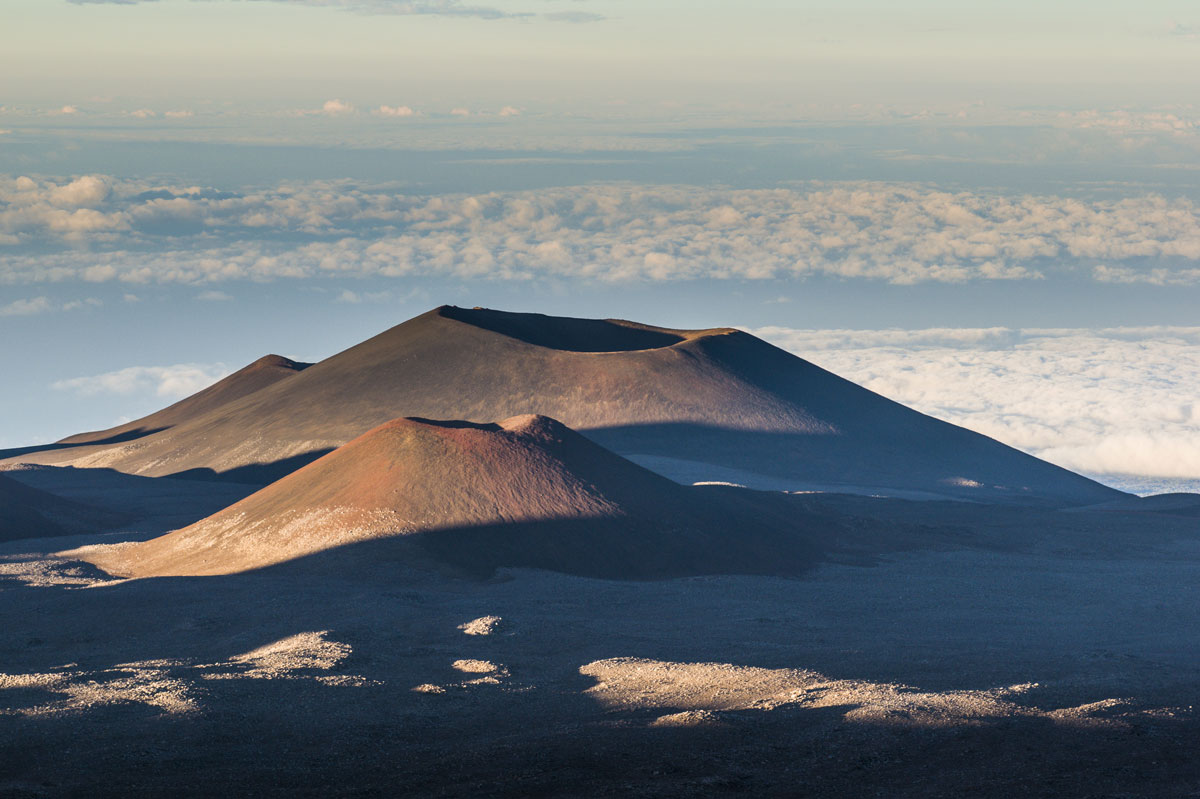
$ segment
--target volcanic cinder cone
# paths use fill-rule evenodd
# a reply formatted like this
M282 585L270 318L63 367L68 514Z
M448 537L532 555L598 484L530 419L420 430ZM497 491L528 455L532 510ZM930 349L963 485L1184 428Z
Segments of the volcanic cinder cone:
M109 429L78 434L63 439L57 444L91 444L129 440L172 428L182 423L205 415L223 406L274 384L280 380L294 375L311 365L272 354L259 359L195 394L150 415Z
M491 425L402 418L388 422L239 502L195 524L144 543L85 553L84 557L113 574L130 576L205 575L241 572L378 539L404 538L428 556L481 575L499 566L532 566L591 575L633 578L704 571L780 571L806 564L811 549L797 541L769 553L762 541L743 546L755 533L737 533L738 524L785 541L782 530L767 531L751 516L736 519L691 489L671 482L613 454L552 419L529 414Z
M636 457L669 476L691 475L691 480L726 480L735 469L752 485L755 474L783 481L792 487L845 486L847 490L899 489L989 501L1081 505L1116 499L1123 494L972 432L923 415L862 388L748 334L734 329L672 330L617 320L571 319L446 306L430 311L274 384L133 443L73 455L70 450L44 454L48 461L110 467L139 474L209 476L264 483L396 416L411 416L486 421L530 412L550 415L621 455Z
M69 500L29 486L4 474L0 474L0 541L68 535L110 528L127 520L123 515Z

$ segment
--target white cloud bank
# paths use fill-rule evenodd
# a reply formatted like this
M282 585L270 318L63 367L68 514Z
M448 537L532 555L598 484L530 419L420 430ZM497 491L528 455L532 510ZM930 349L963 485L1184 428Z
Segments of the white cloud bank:
M165 366L135 366L97 375L79 377L58 381L52 384L52 389L73 391L81 396L150 394L160 398L174 401L204 389L229 374L228 368L223 364L180 364Z
M502 279L573 278L607 281L715 279L799 279L819 275L907 284L929 281L1034 280L1053 275L1100 281L1200 284L1200 210L1191 201L1151 195L1102 200L939 191L922 185L871 183L822 183L795 189L742 190L620 184L473 195L418 196L347 182L317 182L230 193L204 187L163 185L90 175L69 179L0 178L0 283L70 280L194 283L327 276L431 276Z
M1200 327L1178 328L1051 329L935 329L908 331L806 330L770 327L752 330L757 335L872 390L934 416L984 434L1072 470L1096 475L1119 474L1181 479L1192 482L1192 490L1200 490L1200 346Z

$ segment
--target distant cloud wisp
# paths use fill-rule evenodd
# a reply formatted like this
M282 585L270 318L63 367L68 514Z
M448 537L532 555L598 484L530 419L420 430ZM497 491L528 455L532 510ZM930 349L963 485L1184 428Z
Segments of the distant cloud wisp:
M577 24L602 21L606 19L604 15L591 12L571 11L566 11L562 12L549 12L542 15L545 19L552 21L572 23Z
M466 4L460 0L257 0L257 2L270 2L328 8L337 8L362 14L410 16L437 16L466 17L490 20L503 19L525 19L537 17L553 22L582 23L604 20L604 15L587 12L574 11L539 13L528 11L509 11L498 7ZM132 5L155 2L161 0L66 0L72 5Z
M57 381L50 386L56 390L70 390L82 396L91 396L103 394L128 395L138 393L152 393L158 397L166 399L179 399L201 390L229 374L228 368L223 364L199 364L190 363L165 366L135 366L96 375L78 377Z
M62 311L70 311L88 307L97 307L103 304L101 300L94 298L90 298L59 303L55 302L43 295L31 298L22 298L0 306L0 317L11 316L31 316L49 312Z
M27 299L18 299L0 307L0 316L30 316L50 311L53 307L47 297L41 296Z

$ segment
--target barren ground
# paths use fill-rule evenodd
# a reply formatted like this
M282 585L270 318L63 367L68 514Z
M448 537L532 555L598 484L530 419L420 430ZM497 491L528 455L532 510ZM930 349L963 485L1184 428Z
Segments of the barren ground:
M165 521L105 537L11 541L0 557L0 796L402 795L647 795L1200 796L1200 729L1193 706L1200 703L1200 534L1196 520L1148 515L1017 511L966 505L829 497L831 507L884 518L937 520L963 529L961 546L869 556L824 565L801 578L702 577L650 582L600 581L534 571L505 571L482 583L382 559L368 565L334 555L234 576L110 581L94 568L49 554L86 543L109 543L157 534ZM197 482L170 512L176 525L230 498L208 497ZM133 502L127 483L108 475L103 491L78 484L74 496ZM23 474L30 482L67 479L60 472Z

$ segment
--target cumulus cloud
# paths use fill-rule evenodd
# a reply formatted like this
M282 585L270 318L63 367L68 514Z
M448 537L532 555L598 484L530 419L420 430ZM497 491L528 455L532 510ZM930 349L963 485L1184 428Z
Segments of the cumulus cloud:
M141 393L152 393L157 397L174 400L184 397L203 389L230 373L224 364L201 364L187 363L167 366L135 366L97 375L77 377L58 381L52 384L52 389L72 391L82 396L93 396L103 394L127 395Z
M90 175L78 178L64 185L48 187L47 198L51 205L62 208L88 208L95 207L102 203L108 198L110 191L107 179L99 176ZM23 185L27 191L30 185L27 178Z
M505 106L497 113L503 117L518 116L522 113L521 110L513 106Z
M156 117L157 113L150 109L142 108L130 112L130 116L143 119Z
M768 326L751 332L883 395L947 421L967 427L1065 467L1094 475L1135 475L1190 480L1200 490L1200 404L1194 389L1200 382L1200 327L1065 329L800 330Z
M411 107L403 105L397 106L380 105L375 112L377 115L389 117L411 117L417 113Z
M189 118L194 115L192 111L188 110L169 110L164 113L164 116L168 118L177 119Z
M349 114L354 113L355 107L350 103L337 99L332 99L325 102L322 107L322 112L332 116Z
M129 225L128 215L122 211L107 212L99 209L110 199L111 190L109 180L99 176L85 176L61 183L36 181L26 176L21 176L11 180L0 180L0 234L16 235L18 243L27 239L23 234L35 231L72 241L107 232L127 229Z
M471 112L468 108L460 107L456 107L450 111L450 115L464 117L470 116Z
M816 276L904 283L1060 279L1185 285L1200 283L1200 210L1189 200L1150 195L1087 201L1065 197L941 191L917 184L821 183L792 189L736 190L684 186L606 185L467 195L415 195L347 182L298 183L239 192L91 176L55 180L0 177L0 237L0 282L19 283L74 279L193 283L330 276L437 276L515 280L568 277L602 281L720 279L801 279Z

